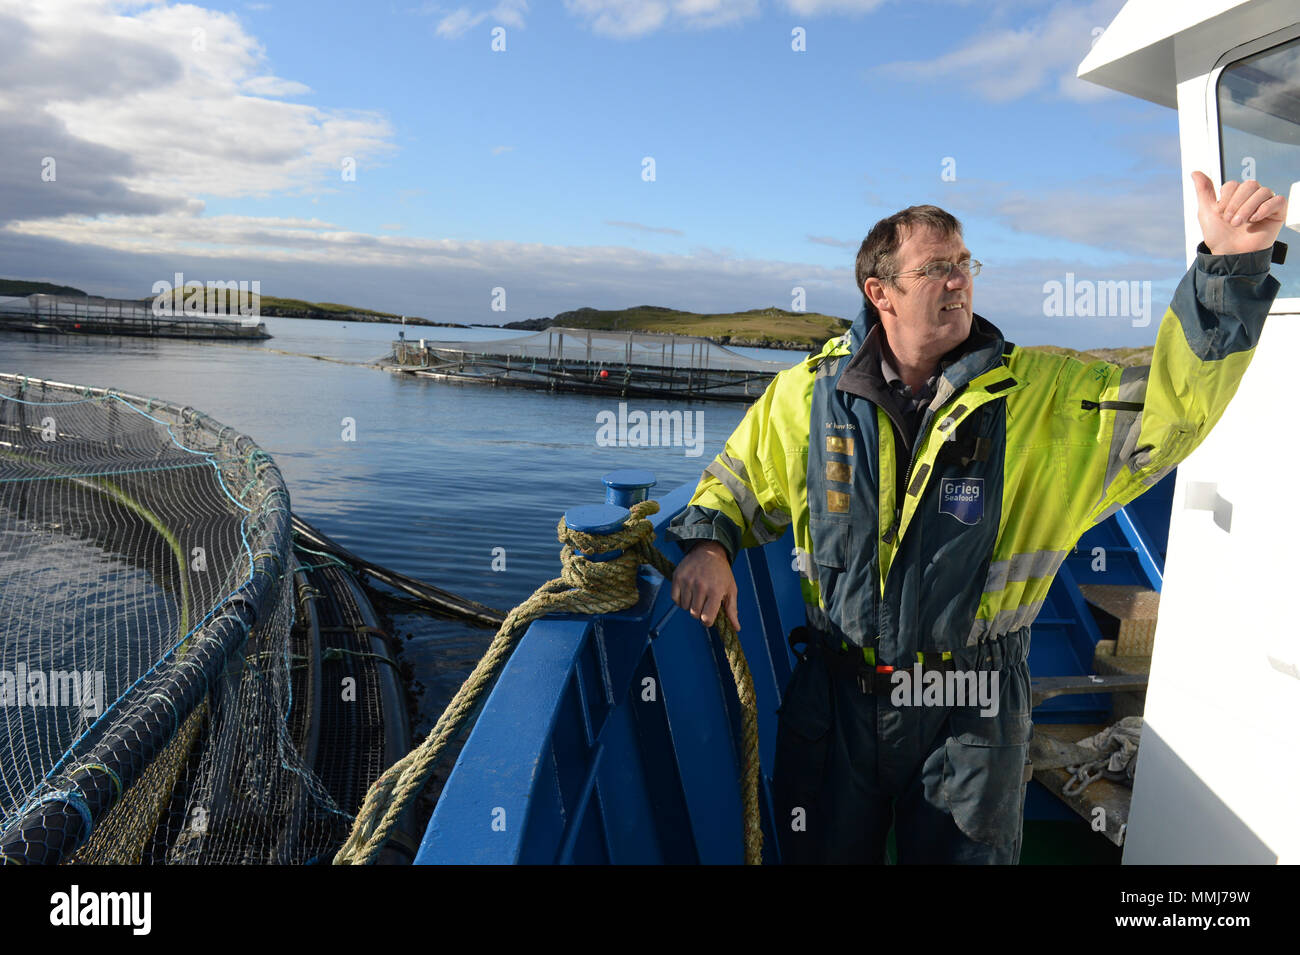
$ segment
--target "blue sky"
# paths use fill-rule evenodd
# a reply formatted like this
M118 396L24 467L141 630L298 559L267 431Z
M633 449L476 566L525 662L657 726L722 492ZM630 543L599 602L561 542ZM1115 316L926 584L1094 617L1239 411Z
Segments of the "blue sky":
M858 245L875 220L909 204L937 202L964 221L967 245L987 265L975 288L974 308L1018 342L1092 346L1149 344L1184 261L1176 117L1172 111L1078 81L1073 73L1122 3L685 0L635 3L603 0L445 4L259 3L200 5L0 1L0 24L16 54L0 74L0 252L4 276L63 281L99 294L145 296L159 279L258 279L265 294L345 302L448 321L498 323L587 306L665 305L697 311L791 306L793 288L805 289L807 308L852 318L859 306L851 269ZM1074 280L1151 282L1155 316L1145 328L1122 316L1071 318L1044 316L1045 282ZM491 310L493 288L506 289L506 312ZM54 182L38 175L51 156L58 165Z

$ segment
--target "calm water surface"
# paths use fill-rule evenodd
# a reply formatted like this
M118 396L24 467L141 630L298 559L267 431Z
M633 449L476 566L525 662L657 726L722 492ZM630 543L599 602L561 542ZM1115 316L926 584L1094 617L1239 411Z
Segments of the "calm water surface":
M656 473L659 493L695 481L745 413L742 404L632 399L628 409L702 411L703 455L689 456L683 447L621 448L596 446L597 413L617 410L617 399L423 381L362 366L386 354L398 326L268 318L269 341L205 343L170 340L0 334L0 371L121 390L191 406L248 435L273 456L288 484L293 510L356 553L387 566L506 611L560 571L555 526L566 507L603 500L602 474L615 468L640 467ZM426 732L476 661L492 634L462 625L411 614L394 618L404 657L414 669L418 711L415 732ZM493 329L411 328L407 338L483 340L523 334ZM735 349L752 357L798 362L803 353ZM493 572L493 548L505 547L506 570ZM355 419L355 441L343 441L344 418Z

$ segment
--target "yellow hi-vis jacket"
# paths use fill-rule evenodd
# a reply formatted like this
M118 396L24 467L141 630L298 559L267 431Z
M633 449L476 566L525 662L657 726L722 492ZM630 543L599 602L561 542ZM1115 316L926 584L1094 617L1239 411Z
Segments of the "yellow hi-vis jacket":
M669 537L678 541L717 540L733 559L738 549L777 540L791 524L809 624L837 642L863 647L877 662L897 665L1022 631L1025 639L1060 565L1083 533L1158 482L1202 441L1221 416L1249 364L1279 284L1269 273L1270 252L1212 256L1203 245L1161 320L1151 366L1124 368L1101 360L1088 363L1013 346L988 321L974 315L971 335L939 380L906 468L899 467L892 424L878 401L861 346L876 315L864 308L845 336L827 342L820 353L777 375L705 471L686 511L671 524Z

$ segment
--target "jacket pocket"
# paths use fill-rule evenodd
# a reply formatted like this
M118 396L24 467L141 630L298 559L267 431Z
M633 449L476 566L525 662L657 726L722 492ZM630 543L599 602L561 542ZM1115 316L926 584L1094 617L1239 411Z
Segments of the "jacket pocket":
M950 737L946 743L943 785L945 803L957 827L970 839L987 845L1006 846L1018 843L1022 835L1028 745L989 745L964 743Z
M831 633L833 637L857 643L864 643L861 622L864 617L864 603L870 599L871 594L856 577L861 576L864 555L854 555L851 525L821 517L810 517L810 531L812 536L813 554L822 604L836 629ZM868 562L873 576L875 563L873 559Z
M1024 662L997 673L1010 684L1000 688L998 714L981 717L978 707L964 707L953 711L949 721L950 733L945 745L943 792L946 805L959 829L969 838L981 843L998 846L1018 844L1022 833L1029 744L1032 733L1032 724L1028 707L1028 668Z

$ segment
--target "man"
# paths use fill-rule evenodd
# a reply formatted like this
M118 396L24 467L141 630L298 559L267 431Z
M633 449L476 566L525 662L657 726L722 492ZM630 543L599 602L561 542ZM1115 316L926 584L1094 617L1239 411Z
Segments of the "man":
M801 655L780 709L774 784L778 833L785 861L881 862L892 821L900 862L1015 863L1019 856L1030 734L1029 629L1061 563L1083 533L1155 484L1200 443L1223 412L1251 358L1279 283L1268 274L1271 250L1284 220L1286 200L1252 181L1226 183L1217 199L1207 176L1193 173L1204 242L1162 320L1151 367L1127 368L1040 354L1006 343L999 329L973 312L973 279L978 273L955 218L934 206L912 207L877 223L859 250L856 277L865 305L848 332L800 365L777 376L706 470L689 506L668 533L690 549L673 577L672 599L707 624L723 611L738 629L731 562L739 548L777 540L792 523L808 620ZM927 686L926 694L899 693L900 670Z

